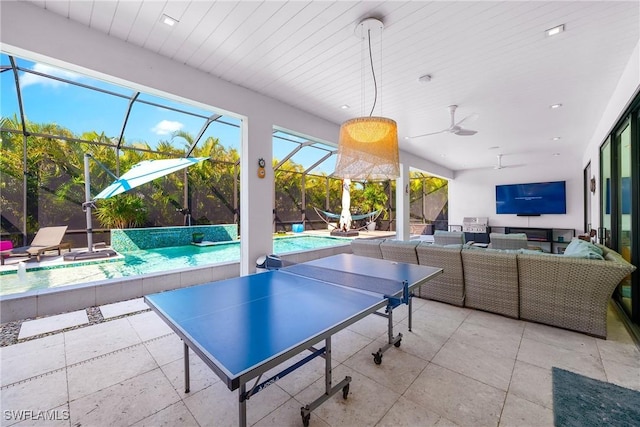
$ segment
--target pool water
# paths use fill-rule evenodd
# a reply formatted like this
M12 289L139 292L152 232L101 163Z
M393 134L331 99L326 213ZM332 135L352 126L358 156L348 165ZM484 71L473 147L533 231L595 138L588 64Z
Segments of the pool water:
M0 295L5 295L35 290L123 277L168 271L193 266L201 266L223 262L240 261L240 243L237 241L209 246L199 246L191 245L134 251L122 254L125 258L115 261L110 259L103 262L74 266L69 264L62 264L59 268L51 267L34 270L28 270L23 280L16 274L5 274L0 277ZM273 238L274 253L279 254L345 244L349 240L333 237L303 236Z

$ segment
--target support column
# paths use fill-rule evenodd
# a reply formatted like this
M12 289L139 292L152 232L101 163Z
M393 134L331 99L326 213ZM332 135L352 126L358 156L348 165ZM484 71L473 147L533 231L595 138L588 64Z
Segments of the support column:
M240 171L240 233L241 247L240 276L247 275L255 272L256 261L259 256L271 254L273 250L272 239L273 216L272 211L274 204L274 174L272 164L272 137L273 127L269 120L257 115L243 119ZM258 178L258 161L262 158L266 162L264 178Z
M405 163L400 163L400 175L396 180L396 239L401 240L408 241L410 237L410 228L409 224L410 216L410 205L409 190L410 186L409 173L409 166Z

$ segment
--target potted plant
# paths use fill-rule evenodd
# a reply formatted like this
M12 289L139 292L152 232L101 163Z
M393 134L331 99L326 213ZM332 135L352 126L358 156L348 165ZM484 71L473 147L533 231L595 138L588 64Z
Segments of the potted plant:
M203 239L204 241L204 236L205 236L203 232L196 232L192 233L192 242L195 243L202 243Z

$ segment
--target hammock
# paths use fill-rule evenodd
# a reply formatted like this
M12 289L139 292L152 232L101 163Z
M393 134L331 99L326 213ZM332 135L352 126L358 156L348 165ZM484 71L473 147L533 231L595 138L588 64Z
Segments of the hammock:
M342 215L321 210L317 208L313 207L313 208L321 219L329 225L334 226L329 220L339 220ZM380 214L384 211L382 209L365 214L352 215L352 220L355 221L370 218L369 222L375 221ZM358 228L358 230L366 228L366 224L365 226ZM323 218L326 217L327 219Z

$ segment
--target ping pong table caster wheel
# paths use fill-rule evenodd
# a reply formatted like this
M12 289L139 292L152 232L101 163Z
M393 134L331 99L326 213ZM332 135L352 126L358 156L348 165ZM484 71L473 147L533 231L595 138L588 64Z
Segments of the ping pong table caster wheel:
M394 346L397 348L401 346L401 340L398 340L398 341L394 343Z
M303 425L304 427L308 427L310 422L310 412L305 414L305 407L302 407L301 409L301 413Z
M380 351L371 354L373 355L375 364L380 365L382 361L382 357L383 355L381 351Z
M347 398L349 391L349 384L348 384L344 386L342 390L343 395L343 399L347 399Z

